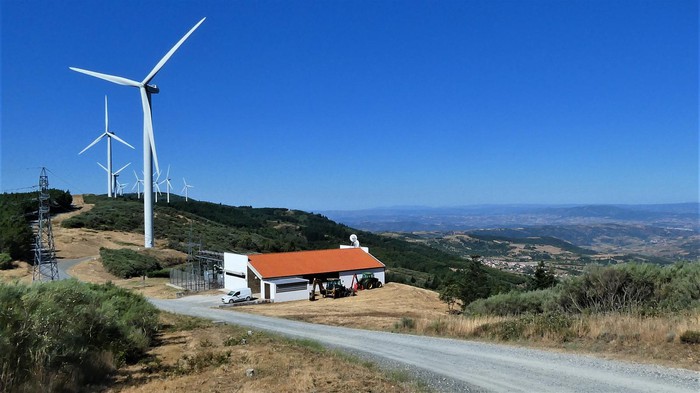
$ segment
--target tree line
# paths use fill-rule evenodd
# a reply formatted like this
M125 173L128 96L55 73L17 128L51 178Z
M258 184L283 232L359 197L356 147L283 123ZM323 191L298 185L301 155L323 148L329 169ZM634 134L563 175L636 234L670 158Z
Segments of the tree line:
M38 197L38 192L28 192L26 193L6 193L0 194L0 269L5 269L11 267L11 261L16 260L32 261L33 257L32 251L33 233L31 222L37 219L39 202ZM68 211L72 208L72 196L69 191L64 191L56 189L49 189L51 214Z

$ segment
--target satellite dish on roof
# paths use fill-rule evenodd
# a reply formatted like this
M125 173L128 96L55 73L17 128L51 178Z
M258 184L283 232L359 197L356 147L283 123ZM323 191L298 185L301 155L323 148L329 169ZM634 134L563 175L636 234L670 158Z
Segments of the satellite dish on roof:
M357 235L353 234L351 234L350 239L351 242L353 247L357 248L361 247L360 246Z

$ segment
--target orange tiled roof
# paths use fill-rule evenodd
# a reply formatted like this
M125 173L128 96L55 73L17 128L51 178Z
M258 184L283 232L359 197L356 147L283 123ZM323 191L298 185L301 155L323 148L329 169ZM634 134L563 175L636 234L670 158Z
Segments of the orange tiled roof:
M356 248L338 249L307 251L250 255L248 256L251 266L264 278L269 278L318 274L331 272L380 268L386 267L381 262L368 253Z

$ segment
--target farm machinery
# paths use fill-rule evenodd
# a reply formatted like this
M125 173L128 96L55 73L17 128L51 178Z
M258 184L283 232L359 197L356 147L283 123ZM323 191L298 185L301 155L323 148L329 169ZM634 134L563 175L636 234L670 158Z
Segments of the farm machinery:
M331 278L326 281L324 286L323 282L317 278L313 280L311 292L310 290L309 295L309 300L312 301L316 300L316 289L318 288L319 292L324 298L327 297L337 298L351 296L355 295L355 291L351 289L344 286L339 278Z
M362 278L358 279L356 275L353 278L353 282L356 282L356 289L358 290L380 288L383 286L382 282L374 276L374 274L370 272L366 272L362 274Z

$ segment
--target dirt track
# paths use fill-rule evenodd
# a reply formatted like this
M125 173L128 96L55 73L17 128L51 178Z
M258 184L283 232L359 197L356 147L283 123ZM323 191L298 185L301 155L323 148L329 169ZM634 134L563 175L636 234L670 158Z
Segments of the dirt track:
M429 374L420 378L439 391L553 392L698 392L698 372L599 359L579 355L563 354L491 344L413 335L408 335L312 324L212 308L219 300L215 297L193 297L174 300L151 300L159 308L176 313L197 316L270 331L292 337L315 340L332 347L341 348L366 356L380 363L395 367L408 366L413 372Z

